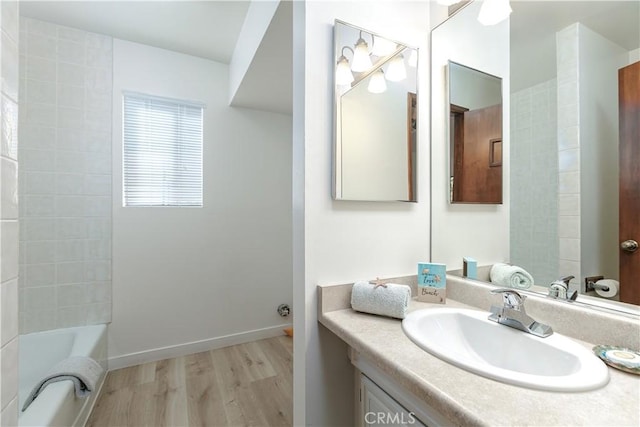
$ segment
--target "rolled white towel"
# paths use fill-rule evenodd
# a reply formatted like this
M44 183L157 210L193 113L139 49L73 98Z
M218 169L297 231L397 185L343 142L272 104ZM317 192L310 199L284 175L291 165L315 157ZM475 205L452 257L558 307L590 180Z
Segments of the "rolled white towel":
M403 319L405 315L411 296L411 288L406 285L388 283L383 285L377 285L363 281L354 283L352 288L351 301L352 308L357 311Z
M495 263L490 270L490 278L491 282L499 286L520 289L528 289L534 284L534 280L530 273L529 273L524 269L518 266L501 263Z
M56 365L41 379L36 383L26 400L21 411L25 411L32 402L42 391L47 386L52 383L60 381L69 380L73 383L76 396L80 398L87 397L96 387L104 371L101 365L96 361L90 357L78 356L72 356L62 360Z

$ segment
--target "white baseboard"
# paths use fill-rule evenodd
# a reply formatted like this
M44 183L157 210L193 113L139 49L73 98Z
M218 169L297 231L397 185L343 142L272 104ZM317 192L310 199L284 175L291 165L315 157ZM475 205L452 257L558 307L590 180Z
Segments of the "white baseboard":
M276 326L233 334L192 342L137 352L109 358L108 363L109 370L113 370L165 359L178 357L219 348L245 343L262 339L275 337L284 334L283 329L292 326L291 324L284 324Z

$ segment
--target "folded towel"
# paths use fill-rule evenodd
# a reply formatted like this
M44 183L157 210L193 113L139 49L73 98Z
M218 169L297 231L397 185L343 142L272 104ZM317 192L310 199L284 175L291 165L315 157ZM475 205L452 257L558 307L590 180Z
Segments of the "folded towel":
M80 356L73 356L63 360L53 367L33 388L26 400L21 411L24 411L43 390L48 385L55 382L66 380L70 380L73 382L76 396L82 398L88 396L95 388L103 372L102 366L92 358Z
M495 263L490 270L490 278L491 282L499 286L520 289L529 289L534 283L534 278L526 270L518 266L501 263Z
M395 284L389 283L381 285L377 285L362 281L354 284L352 288L351 301L352 308L357 311L403 319L405 316L409 301L411 297L411 288L406 285Z

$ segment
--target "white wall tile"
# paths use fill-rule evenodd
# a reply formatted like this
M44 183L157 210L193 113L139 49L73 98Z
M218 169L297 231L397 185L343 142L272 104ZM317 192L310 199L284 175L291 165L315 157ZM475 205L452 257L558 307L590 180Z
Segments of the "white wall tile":
M25 287L51 286L55 284L56 268L56 264L27 264L25 267L25 274L26 278L25 283Z
M24 116L27 123L34 124L45 126L55 126L57 122L57 114L55 105L51 104L37 104L29 103L21 107L21 115L24 108Z
M60 128L80 129L84 129L85 125L85 112L82 108L78 108L58 107L57 112L57 127Z
M558 200L559 211L559 215L580 216L580 196L576 194L567 194L565 195L559 195Z
M56 286L57 292L57 301L58 307L68 307L81 305L86 303L86 285L82 284L74 284L70 285Z
M3 409L0 415L0 425L8 427L18 427L18 397L16 396L7 406L7 407Z
M57 313L57 328L63 328L77 326L86 324L87 313L88 307L84 306L75 306L73 307L68 307L58 308Z
M51 172L25 172L24 177L25 193L32 195L55 195L55 186L56 182L55 180L56 174Z
M568 216L560 215L558 218L558 237L563 238L569 238L580 239L580 216Z
M24 217L20 221L21 225L24 225L24 230L20 236L21 242L45 240L54 240L56 237L56 222L55 218Z
M60 195L55 197L55 216L60 217L75 217L82 218L85 207L85 198L82 196L64 196Z
M58 106L63 107L68 107L82 109L84 108L84 88L77 86L61 84L57 84L57 92Z
M59 264L61 262L82 261L84 258L84 240L57 240L56 243L56 260Z
M43 104L56 104L57 100L56 93L56 84L53 82L28 79L25 80L26 86L26 103Z
M48 36L28 31L27 34L27 55L32 56L55 60L57 55L57 36Z
M580 172L561 172L559 175L559 194L575 194L580 193Z
M51 150L42 150L19 148L20 166L20 170L24 172L32 171L35 172L50 172L55 171L55 151Z
M56 258L56 241L52 240L46 241L36 241L26 242L26 260L27 264L46 264L55 262Z
M26 304L26 311L33 311L41 309L54 308L56 307L56 286L46 286L44 287L29 287L25 288Z
M88 237L87 228L85 219L77 218L56 218L56 238L60 240L75 239L84 239Z
M83 262L70 262L68 263L58 263L56 269L56 285L72 284L76 284L84 282L84 266ZM84 302L84 298L82 298L80 302L67 303L66 305L71 305L80 304Z
M1 71L2 91L16 102L18 99L19 71L19 54L17 42L13 40L3 31L1 36L2 48L1 67Z
M28 31L30 33L48 36L53 37L57 37L57 25L47 22L29 18L25 18L25 31Z
M31 124L28 126L22 126L20 134L20 145L21 149L26 149L53 150L56 146L56 131L55 127L38 126Z
M51 82L55 82L57 77L57 69L55 60L28 55L26 61L27 61L26 76L27 79L31 79Z
M19 23L18 2L16 1L3 0L1 4L2 11L1 12L1 26L2 30L6 32L8 36L12 38L16 43L19 39Z
M19 121L24 138L20 146L20 188L23 206L20 212L22 223L22 277L20 281L23 309L20 323L23 333L60 327L84 325L89 317L93 320L110 320L111 276L111 168L112 38L24 18L21 51L23 67L24 107L20 111ZM45 308L43 301L55 292L54 302Z
M3 94L1 97L0 139L0 155L17 160L17 153L18 149L17 145L18 115L18 106L16 102L7 97Z
M565 172L580 171L580 154L579 149L570 149L568 150L559 151L558 155L559 167L559 172Z
M84 192L84 174L68 174L60 173L56 175L55 183L56 181L56 194L61 195L82 195Z
M24 207L21 207L21 212L24 212L24 217L53 217L55 214L55 196L37 195L27 195L22 198Z
M84 66L85 62L85 46L83 41L79 43L74 42L67 40L58 40L58 53L57 58L59 62L71 63L79 65Z
M0 407L5 408L16 396L18 389L18 369L15 368L18 366L18 338L14 336L14 339L0 349L0 372L2 372L2 376L0 378L1 385L0 386Z
M559 241L559 250L560 258L564 260L576 261L580 261L580 239L560 238Z
M58 150L67 151L81 152L85 150L86 142L87 138L85 130L79 129L57 129L57 143L56 147ZM61 155L65 155L62 152Z
M0 218L5 219L18 219L18 166L16 161L2 157L0 160L0 171L2 183L0 195L1 199L0 204Z
M58 75L57 82L60 84L72 85L82 87L84 87L85 81L85 72L84 67L80 67L76 64L62 63L58 63L57 66Z
M81 30L63 26L57 26L57 35L60 40L64 40L71 41L76 43L85 44L86 38L86 32Z
M111 321L111 303L100 303L98 304L94 304L88 305L87 320L87 324L97 324L106 323Z
M559 277L566 277L571 275L575 277L580 277L580 262L564 260L559 260Z
M4 346L12 339L18 335L18 282L16 278L0 285L0 347Z
M0 223L0 256L2 260L2 265L0 269L0 284L18 276L18 258L19 254L18 249L18 221L7 220L9 221L2 220Z

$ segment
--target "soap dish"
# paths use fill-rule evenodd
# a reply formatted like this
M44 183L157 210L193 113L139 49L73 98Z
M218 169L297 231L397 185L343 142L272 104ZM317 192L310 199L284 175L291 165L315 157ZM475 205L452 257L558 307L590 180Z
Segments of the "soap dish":
M607 345L600 345L593 347L593 352L608 365L614 368L630 373L640 375L640 353L623 347Z

